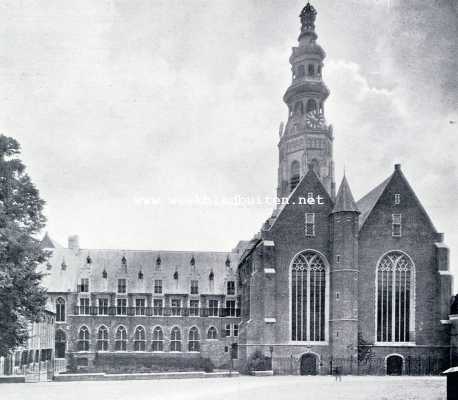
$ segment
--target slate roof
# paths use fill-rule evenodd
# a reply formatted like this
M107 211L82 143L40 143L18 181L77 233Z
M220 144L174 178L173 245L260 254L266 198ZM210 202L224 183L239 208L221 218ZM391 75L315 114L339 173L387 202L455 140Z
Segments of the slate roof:
M44 273L43 284L49 292L75 292L81 278L89 278L90 292L117 292L117 279L124 277L127 281L127 293L152 293L154 288L154 279L161 279L164 293L177 294L189 294L191 280L199 280L199 294L224 294L226 290L226 281L235 279L235 275L240 255L234 252L215 252L123 250L82 249L76 251L62 247L52 248L52 254L48 262L40 266L39 270ZM213 271L213 282L210 284L210 275ZM175 272L178 272L178 280L174 279ZM108 278L102 277L105 270ZM122 261L124 256L126 261L125 266ZM140 271L143 278L138 279Z
M380 184L373 189L363 197L356 203L357 208L361 213L359 219L359 224L360 228L363 226L366 220L390 181L392 180L393 174L385 180Z
M350 188L347 180L345 175L340 186L338 192L335 202L334 209L333 207L332 213L345 212L349 211L352 212L359 212L358 208L355 202Z

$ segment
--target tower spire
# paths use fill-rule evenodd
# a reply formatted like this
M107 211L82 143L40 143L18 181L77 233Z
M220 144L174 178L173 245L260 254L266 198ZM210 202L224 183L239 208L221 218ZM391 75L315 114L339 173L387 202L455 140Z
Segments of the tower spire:
M277 197L287 197L307 171L307 166L312 163L314 171L323 184L332 199L335 195L334 168L332 152L333 138L332 126L326 123L324 107L329 91L322 78L323 62L326 56L325 52L317 42L317 35L315 31L315 24L317 13L316 9L308 2L300 13L301 29L297 46L293 47L290 59L292 74L292 81L283 98L289 109L288 119L279 142L279 163Z

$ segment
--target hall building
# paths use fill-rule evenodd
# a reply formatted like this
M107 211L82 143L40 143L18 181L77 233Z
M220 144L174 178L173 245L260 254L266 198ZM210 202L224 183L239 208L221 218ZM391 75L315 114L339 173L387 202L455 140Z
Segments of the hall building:
M235 366L242 371L250 370L253 358L261 355L269 360L275 374L328 374L339 368L342 373L380 374L385 373L407 373L426 357L430 372L446 368L456 352L451 344L451 330L458 319L449 318L452 293L452 276L449 270L449 257L443 234L437 231L398 164L386 179L358 201L354 200L348 177L344 177L336 192L333 155L334 130L325 118L325 104L330 92L323 79L325 52L317 42L315 23L317 12L308 2L300 14L300 35L290 57L292 81L283 98L288 108L288 121L280 130L277 196L284 199L250 241L240 241L231 252L196 252L81 249L75 236L69 238L68 247L62 247L47 234L41 244L53 254L42 267L50 304L55 310L55 357L68 360L70 353L80 368L91 368L100 354L128 354L133 357L209 358L216 367L225 368L236 357Z

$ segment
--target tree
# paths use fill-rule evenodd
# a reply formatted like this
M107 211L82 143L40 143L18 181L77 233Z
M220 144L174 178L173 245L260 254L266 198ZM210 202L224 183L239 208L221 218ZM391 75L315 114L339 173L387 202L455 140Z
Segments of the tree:
M40 199L39 193L26 173L24 164L17 157L20 153L20 145L15 139L0 134L0 356L6 356L14 348L23 344L28 338L27 322L36 319L44 309L46 298L46 291L40 285L42 275L36 272L37 265L45 261L48 255L40 248L40 241L35 238L45 225L46 220L43 214L44 201Z

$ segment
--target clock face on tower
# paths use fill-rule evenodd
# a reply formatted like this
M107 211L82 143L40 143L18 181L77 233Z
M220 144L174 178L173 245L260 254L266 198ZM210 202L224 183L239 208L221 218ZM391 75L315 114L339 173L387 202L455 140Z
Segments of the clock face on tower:
M324 117L322 113L315 110L312 110L306 114L306 124L308 128L316 129L321 128L325 126L325 122Z

